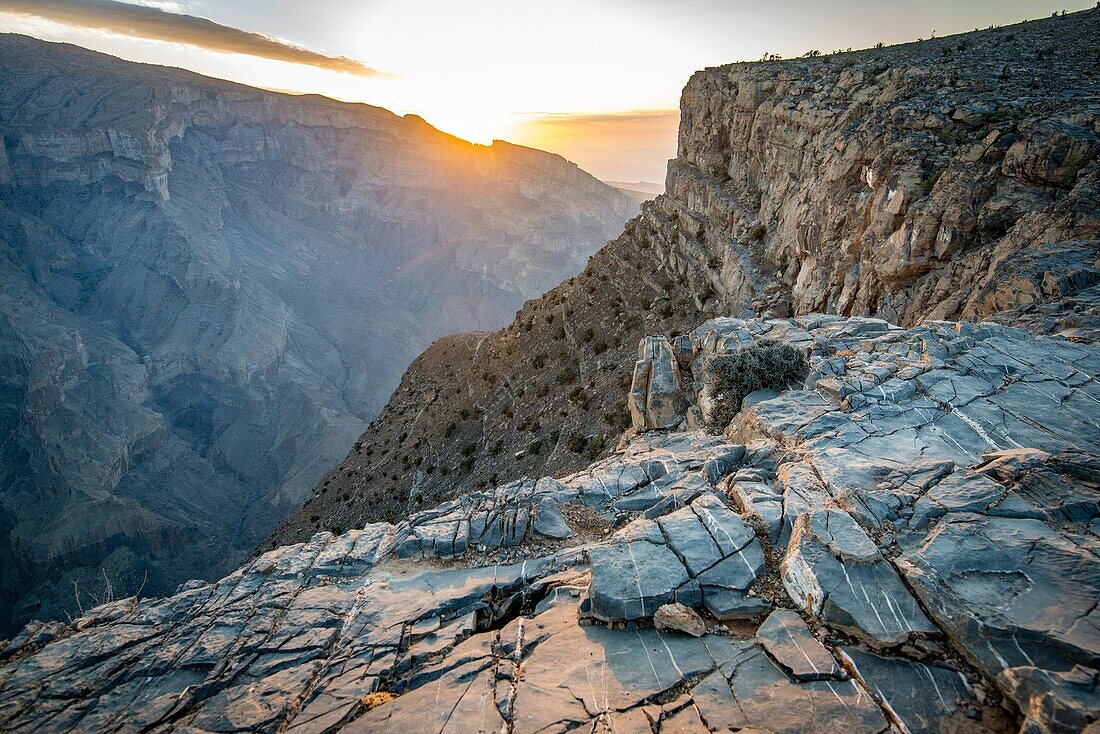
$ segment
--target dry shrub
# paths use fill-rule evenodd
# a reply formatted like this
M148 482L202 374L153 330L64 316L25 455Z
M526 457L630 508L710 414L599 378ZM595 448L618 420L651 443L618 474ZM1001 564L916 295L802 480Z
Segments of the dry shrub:
M808 369L806 357L798 350L788 345L781 345L772 340L763 339L730 353L711 356L704 364L704 376L715 404L712 423L724 427L740 411L742 402L749 393L764 388L782 390L805 379Z

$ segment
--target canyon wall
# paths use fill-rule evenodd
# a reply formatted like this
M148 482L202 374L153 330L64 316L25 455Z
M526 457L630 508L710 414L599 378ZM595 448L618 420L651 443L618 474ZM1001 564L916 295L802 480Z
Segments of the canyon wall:
M451 332L504 325L522 302L582 268L587 256L620 229L637 205L558 156L502 143L479 147L447 135L414 117L318 97L277 94L17 36L0 36L0 365L0 630L31 617L56 618L113 593L166 593L188 577L215 578L231 569L347 450L390 395L407 364L434 339Z
M1100 83L1096 75L1100 13L1087 12L899 46L785 61L729 65L698 71L682 95L678 156L669 163L665 194L648 203L618 238L593 256L584 272L524 306L510 326L496 333L452 337L436 343L412 364L392 398L343 462L324 477L305 506L281 525L265 546L307 538L318 529L345 530L369 520L399 518L410 509L499 481L578 469L612 448L631 421L626 403L636 345L644 334L681 334L705 317L829 313L883 318L907 326L929 319L997 320L1087 339L1096 334L1100 239Z

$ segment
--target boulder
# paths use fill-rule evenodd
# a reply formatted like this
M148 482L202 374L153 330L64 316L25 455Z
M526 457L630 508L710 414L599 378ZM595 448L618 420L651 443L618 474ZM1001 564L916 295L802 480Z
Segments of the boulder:
M708 631L701 617L694 610L679 603L664 604L653 614L653 623L657 630L669 630L676 631L696 637L700 637Z

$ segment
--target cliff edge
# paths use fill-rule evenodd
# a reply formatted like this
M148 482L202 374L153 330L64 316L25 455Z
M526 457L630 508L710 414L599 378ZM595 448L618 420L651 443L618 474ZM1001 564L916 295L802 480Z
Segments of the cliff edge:
M324 476L302 508L280 525L263 547L305 539L318 529L341 531L377 519L393 520L473 487L576 470L612 449L631 420L626 402L635 346L645 334L682 334L709 316L797 315L815 312L875 317L910 327L927 319L988 319L1091 341L1098 334L1100 266L1100 77L1100 11L1091 11L900 46L786 61L736 64L699 71L682 93L678 156L668 166L666 188L621 235L593 256L584 272L525 305L510 326L498 332L447 337L413 361L393 396L344 461Z

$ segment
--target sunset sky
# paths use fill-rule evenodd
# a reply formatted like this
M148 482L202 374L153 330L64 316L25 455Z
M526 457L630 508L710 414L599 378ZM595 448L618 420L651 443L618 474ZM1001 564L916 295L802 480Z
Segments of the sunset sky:
M947 34L1091 7L1093 2L1029 0L854 0L847 2L820 0L556 0L552 2L469 0L462 2L411 0L196 0L116 2L112 0L0 0L0 30L69 42L128 59L180 67L252 85L295 92L316 92L345 100L368 102L401 113L416 113L443 130L482 144L500 138L561 153L604 180L663 182L665 160L674 155L679 91L695 69L740 60L755 60L767 51L795 57L812 48L827 51Z

